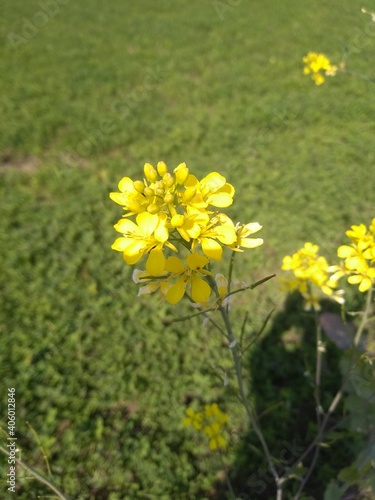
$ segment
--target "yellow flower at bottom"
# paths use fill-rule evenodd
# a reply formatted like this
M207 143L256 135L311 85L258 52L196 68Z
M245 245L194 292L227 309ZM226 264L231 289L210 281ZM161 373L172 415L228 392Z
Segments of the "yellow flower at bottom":
M219 423L217 422L213 422L212 424L204 427L204 431L206 435L210 438L209 441L209 445L210 449L215 450L218 448L222 448L225 447L227 440L222 436L221 431L221 427Z
M183 421L183 425L192 427L209 437L209 446L212 451L226 446L227 440L224 436L224 429L228 421L228 415L219 409L217 403L204 405L204 412L196 412L191 408L186 409L186 417Z
M202 427L203 414L199 412L196 413L193 409L194 408L189 408L187 409L186 410L186 417L183 421L183 425L186 426L192 426L199 431Z
M167 272L171 273L171 277L178 277L177 281L172 286L168 291L166 295L166 299L169 303L174 304L178 303L181 300L185 293L187 288L190 290L191 296L194 302L206 302L211 294L211 288L207 282L201 277L213 274L202 268L210 262L208 258L200 254L192 253L186 258L187 266L185 267L181 260L176 257L170 257L166 260L165 269Z

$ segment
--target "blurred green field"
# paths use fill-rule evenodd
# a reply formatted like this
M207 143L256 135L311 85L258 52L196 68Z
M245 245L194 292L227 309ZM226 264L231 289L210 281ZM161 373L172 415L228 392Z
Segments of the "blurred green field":
M345 58L348 70L373 78L375 31L368 16L360 12L364 2L344 0L338 4L323 0L310 4L293 0L258 2L249 0L189 1L51 0L43 2L2 0L0 27L0 186L1 275L0 348L1 414L5 416L6 387L17 388L17 434L23 460L47 476L41 448L27 422L36 430L49 461L53 480L70 499L189 499L224 498L220 460L199 438L181 426L185 408L191 402L219 401L230 415L234 438L225 460L229 465L241 462L241 436L247 430L234 394L223 386L218 367L230 366L230 353L213 327L202 328L200 319L171 324L171 320L191 311L187 303L172 307L150 298L136 299L137 287L130 280L132 271L110 247L116 236L113 226L122 213L107 197L124 175L141 178L143 163L164 160L171 169L184 160L198 178L216 169L236 188L235 204L227 211L235 220L261 222L264 245L237 258L236 278L254 281L280 270L281 258L308 240L319 244L326 257L333 258L348 226L371 220L375 213L374 82L341 73L317 88L302 72L302 57L310 50L325 52L336 64ZM248 332L255 332L272 308L282 311L284 298L275 280L236 299L240 314L247 310L252 319ZM345 453L313 479L309 498L322 499L326 481L346 465ZM50 491L19 470L17 478L19 499L46 498ZM303 371L305 360L299 351L287 362ZM260 458L251 450L247 470L257 470ZM241 489L250 488L243 473L236 479ZM265 497L246 490L250 498L273 498L272 488ZM282 356L284 346L278 338L276 356ZM286 393L282 397L295 403L296 395ZM267 333L285 328L274 323Z

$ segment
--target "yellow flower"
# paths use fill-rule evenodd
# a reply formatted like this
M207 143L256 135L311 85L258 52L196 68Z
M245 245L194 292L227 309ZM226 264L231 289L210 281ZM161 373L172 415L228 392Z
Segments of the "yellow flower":
M338 70L337 66L331 64L330 60L324 54L320 53L313 52L309 52L304 58L303 56L303 61L305 64L303 71L306 75L310 74L316 85L321 85L325 80L325 76L334 76Z
M240 247L249 248L255 248L263 244L263 238L249 238L250 235L255 233L262 229L262 227L259 223L255 222L256 223L241 224L237 224L235 229L237 238L235 243L230 246L231 249L238 252L244 252Z
M132 265L138 262L142 256L151 251L146 267L151 274L156 275L160 274L164 269L165 259L162 252L163 244L167 245L174 250L177 249L167 241L168 237L168 231L166 227L166 216L153 214L147 212L143 212L136 217L136 224L132 221L126 218L122 219L114 226L117 231L123 234L123 237L116 239L112 246L112 249L122 252L125 260L128 264Z
M226 439L222 436L221 431L221 427L219 423L218 422L214 422L210 425L204 426L204 430L205 434L209 437L209 446L211 450L216 450L216 449L225 447L226 443L227 443Z
M203 432L209 439L209 445L210 449L214 450L225 447L227 440L224 436L223 430L228 421L228 415L220 410L217 404L213 403L214 404L205 405L204 412L196 412L191 408L187 408L186 413L187 417L183 421L184 426L192 426L197 430Z
M193 426L196 430L200 430L202 427L203 414L199 412L196 413L192 408L187 408L185 414L186 412L186 417L183 421L183 425L186 426Z
M257 223L235 226L233 222L227 215L212 211L211 207L223 208L232 205L235 188L226 181L225 177L216 172L211 172L200 180L190 173L185 163L180 163L171 173L165 163L160 160L155 167L149 163L145 163L143 169L143 180L134 180L124 176L118 184L119 191L110 193L110 198L124 208L125 212L123 218L113 227L122 235L112 244L112 249L121 252L127 264L134 265L143 257L147 256L145 271L138 270L134 277L137 282L144 283L139 292L139 296L159 291L172 305L180 301L186 291L190 292L195 303L205 304L210 295L210 287L205 277L212 274L204 267L212 260L221 260L224 246L236 251L244 251L240 248L254 248L263 243L262 239L248 237L262 227ZM167 247L175 252L179 252L178 246L190 252L186 266L176 257L167 259L164 253ZM200 245L203 255L199 255L196 250Z
M191 247L193 252L198 243L201 245L203 253L208 257L215 260L221 260L222 258L223 249L221 244L228 246L232 245L237 239L235 228L231 219L223 214L216 214L210 221L207 215L206 223L202 225L200 233L192 243Z
M209 215L205 212L203 212L193 207L187 206L185 214L178 214L175 209L172 211L172 215L170 223L172 228L175 228L184 240L188 242L192 239L196 238L200 235L201 231L201 227L206 226L209 222Z
M136 189L135 184L130 178L124 177L119 181L118 187L120 192L111 192L109 196L116 203L124 207L125 210L129 210L127 215L132 215L141 213L147 210L147 201L140 191Z
M147 211L152 214L165 213L169 213L169 207L174 205L185 190L184 185L189 175L189 171L185 163L182 163L175 168L173 173L169 173L165 162L158 162L156 169L150 163L145 163L144 168L144 173L145 177L143 181L138 180L134 182L128 177L124 177L120 182L118 186L120 192L114 192L110 193L110 198L117 203L123 206L128 212L125 216L129 216Z
M190 174L186 182L187 192L185 196L180 199L181 203L200 209L204 209L211 205L215 207L224 208L230 206L233 202L234 188L231 184L227 183L225 177L216 172L212 172L205 177L200 181L194 176Z
M218 423L223 424L228 422L228 415L226 414L220 410L217 403L212 403L214 404L205 405L204 410L205 408L205 415L207 419L211 419L218 422Z
M351 240L351 245L343 245L338 248L337 253L338 257L344 259L343 266L334 268L335 277L338 278L344 275L348 275L348 281L350 284L357 285L360 292L365 292L369 290L375 282L375 220L374 218L368 228L365 224L356 225L352 225L350 229L345 233Z
M166 294L166 299L169 303L174 304L178 303L184 295L187 289L188 289L194 302L206 302L211 294L211 289L209 285L202 277L213 274L202 268L210 262L208 258L200 254L192 253L186 258L187 266L185 267L181 260L176 257L170 257L166 260L165 269L167 272L171 273L170 278L179 278L171 287Z
M282 263L282 269L286 271L292 271L294 276L282 280L290 291L298 290L303 296L305 300L305 307L308 311L311 307L316 310L320 310L318 291L330 297L340 303L343 302L342 290L336 290L337 284L337 280L332 278L329 274L331 270L325 258L318 254L319 249L318 245L314 245L307 241L303 247L291 256L285 256Z

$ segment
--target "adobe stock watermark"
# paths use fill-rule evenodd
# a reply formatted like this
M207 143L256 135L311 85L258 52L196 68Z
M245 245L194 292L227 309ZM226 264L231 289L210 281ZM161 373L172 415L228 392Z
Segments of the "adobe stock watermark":
M216 0L212 2L212 4L220 20L223 21L227 12L231 12L242 3L243 0Z
M89 156L97 145L104 141L106 135L113 133L116 127L116 122L119 120L123 122L129 117L140 104L147 99L151 92L155 91L161 84L169 74L159 66L155 68L147 67L143 78L142 82L126 95L122 100L118 99L112 102L110 108L111 115L116 114L116 118L109 118L101 122L98 127L89 130L84 134L85 136L76 146L75 151L80 158Z
M22 45L26 44L38 34L39 30L47 25L51 19L57 15L60 11L61 6L68 4L70 0L42 0L38 2L40 10L36 11L30 18L24 17L22 19L22 26L18 32L8 32L7 37L8 43L15 49Z
M341 58L348 59L352 54L358 55L375 40L375 14L367 11L366 9L362 9L362 13L369 15L371 17L367 21L363 26L355 26L345 39L350 41L343 43L344 47L340 50L336 50L335 55L332 55L332 60L337 60L338 62Z

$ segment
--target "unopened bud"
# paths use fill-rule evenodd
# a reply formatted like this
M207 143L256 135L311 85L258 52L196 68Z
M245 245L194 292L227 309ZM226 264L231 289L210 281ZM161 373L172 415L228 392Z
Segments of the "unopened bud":
M174 227L179 227L183 225L184 221L184 216L180 214L175 214L171 219L171 225Z
M151 164L147 163L145 163L144 168L144 172L145 176L150 182L154 182L157 179L158 175L157 171L155 169Z
M153 197L155 194L153 189L149 187L145 187L144 190L144 195L147 197Z
M174 170L174 171L176 178L176 183L182 185L184 184L187 179L189 175L189 169L187 168L185 163L180 163Z
M164 197L164 202L168 204L172 204L174 202L174 198L175 198L173 194L171 193L167 193Z
M170 173L166 173L163 177L163 184L168 188L172 187L174 183L174 179L172 175Z
M145 186L143 182L138 180L134 182L134 187L137 192L142 193L143 193Z
M158 205L156 204L150 204L149 206L148 204L147 210L150 214L154 214L158 213L160 209Z
M157 165L157 170L160 176L161 177L162 177L166 174L168 170L166 164L164 162L160 161Z

